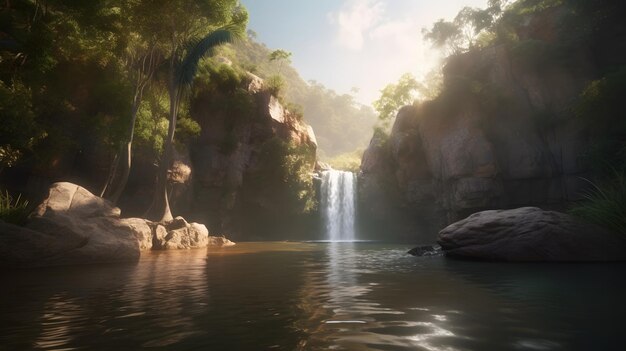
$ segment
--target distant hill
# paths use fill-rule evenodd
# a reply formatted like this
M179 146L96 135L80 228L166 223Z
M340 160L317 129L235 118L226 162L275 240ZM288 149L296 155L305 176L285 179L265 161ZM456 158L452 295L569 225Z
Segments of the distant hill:
M357 103L350 94L339 94L314 81L305 82L294 67L287 62L269 61L269 55L273 51L264 44L257 41L253 32L249 32L248 38L232 45L222 47L218 54L232 61L236 65L261 77L267 79L280 73L285 80L284 97L287 102L294 103L302 107L305 121L313 126L319 146L319 155L323 159L366 147L377 117L374 111L371 107Z

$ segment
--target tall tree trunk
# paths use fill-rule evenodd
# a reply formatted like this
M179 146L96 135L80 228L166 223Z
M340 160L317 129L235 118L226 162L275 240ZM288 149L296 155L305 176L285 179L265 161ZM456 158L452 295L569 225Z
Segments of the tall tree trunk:
M130 172L132 160L132 147L135 125L140 102L141 104L142 94L142 87L138 87L139 90L137 91L133 101L131 112L131 120L129 125L128 140L124 146L120 147L120 151L116 154L111 166L108 178L100 196L105 198L116 204L125 188ZM119 170L121 164L121 174Z
M110 192L110 187L112 187L115 180L118 164L119 166L119 159L120 151L116 152L112 160L109 169L108 175L100 193L100 197L106 198L108 193Z
M169 122L167 139L165 140L164 153L160 163L153 201L147 213L147 218L161 222L167 222L173 220L168 198L167 193L167 174L172 162L174 142L174 137L177 120L178 104L180 97L180 91L172 74L168 90L170 98L170 103ZM173 73L173 65L171 67Z
M127 184L132 164L132 145L134 137L134 130L138 111L142 98L142 87L135 97L133 101L131 120L129 128L129 134L128 141L122 151L122 156L120 160L122 164L122 168L120 177L113 191L110 192L111 195L107 198L115 204L117 204Z

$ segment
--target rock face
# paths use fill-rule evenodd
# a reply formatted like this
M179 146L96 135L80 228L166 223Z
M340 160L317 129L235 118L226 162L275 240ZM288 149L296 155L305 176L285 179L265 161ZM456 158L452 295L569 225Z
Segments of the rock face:
M447 255L466 258L502 261L605 261L626 260L626 239L594 225L582 222L568 215L552 211L546 211L533 207L526 207L510 210L494 210L479 212L449 226L440 232L438 241Z
M388 140L375 135L363 156L359 182L362 217L367 221L365 228L391 228L408 238L430 243L439 229L474 212L492 208L513 208L523 206L537 206L562 210L567 202L580 199L580 195L587 185L581 178L588 176L588 168L582 157L590 147L586 123L575 116L573 106L581 92L591 81L598 78L598 65L590 47L580 46L562 48L559 26L564 10L558 6L525 21L518 27L519 46L499 45L451 57L445 67L443 93L435 100L400 109ZM564 60L548 59L538 48L546 50L563 50Z
M301 158L297 163L301 174L313 173L315 166L317 143L313 129L302 121L300 117L286 108L264 88L263 80L249 73L248 78L243 83L247 92L237 104L248 107L235 110L224 110L225 101L232 97L211 91L199 92L191 102L191 114L201 127L201 135L188 149L189 157L183 157L191 174L185 184L187 192L177 192L172 198L172 207L175 212L198 222L206 223L212 233L226 234L230 237L252 239L284 238L298 230L289 222L302 214L299 209L289 204L289 190L291 186L284 178L289 176L283 168L286 163L281 152L288 148L288 152ZM313 192L312 181L309 191Z
M83 188L71 183L55 183L50 189L48 198L41 204L31 216L25 229L4 223L0 239L0 257L4 265L52 265L134 261L139 258L140 246L132 229L127 225L119 221L119 210L106 201L93 195Z
M235 244L222 237L210 237L206 226L196 223L188 223L179 216L165 227L139 218L120 219L120 210L107 201L72 183L56 183L49 189L49 195L30 216L26 227L21 227L0 221L0 266L38 266L84 264L116 262L132 262L138 259L142 250L159 249L182 249L229 246Z

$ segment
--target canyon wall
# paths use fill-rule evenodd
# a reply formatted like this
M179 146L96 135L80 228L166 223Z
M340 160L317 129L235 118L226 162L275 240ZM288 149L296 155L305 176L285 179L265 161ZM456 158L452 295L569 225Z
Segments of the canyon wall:
M589 168L584 156L591 147L588 130L590 122L576 116L575 107L581 93L593 80L598 79L603 65L601 52L590 45L571 45L561 23L569 11L563 7L556 7L527 18L517 29L518 40L515 44L504 43L450 57L444 69L444 85L441 95L434 100L404 107L399 112L389 136L375 135L363 156L360 177L360 208L364 228L386 229L389 236L426 242L434 240L437 230L478 210L510 208L532 205L552 209L565 209L570 202L578 200L588 184L583 178L589 177ZM624 63L623 45L617 45L610 59Z

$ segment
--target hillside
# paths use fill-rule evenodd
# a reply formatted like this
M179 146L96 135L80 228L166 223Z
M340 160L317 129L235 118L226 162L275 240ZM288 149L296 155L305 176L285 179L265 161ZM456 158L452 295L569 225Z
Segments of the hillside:
M233 64L266 80L279 75L283 77L285 83L281 90L282 98L291 105L293 109L302 109L305 121L313 127L319 144L319 154L322 159L353 151L366 146L373 126L376 121L376 114L370 107L357 103L350 94L340 94L315 81L305 82L294 67L288 62L270 61L269 57L272 50L256 40L254 33L249 31L247 39L220 48L218 54L230 60Z

